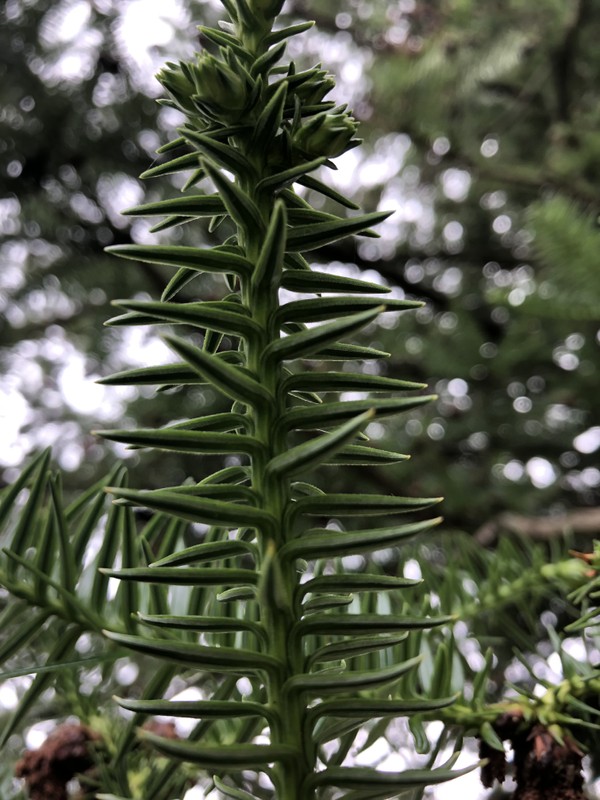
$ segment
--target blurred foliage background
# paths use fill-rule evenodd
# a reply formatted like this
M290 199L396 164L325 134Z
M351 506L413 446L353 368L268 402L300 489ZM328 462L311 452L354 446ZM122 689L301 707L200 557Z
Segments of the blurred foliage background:
M424 308L368 330L370 342L394 354L389 368L398 377L426 382L439 396L438 402L396 422L374 422L367 432L383 446L411 453L413 459L393 472L361 471L364 488L444 497L445 530L424 547L433 581L445 563L507 534L521 534L528 541L523 559L494 580L519 580L525 563L539 575L530 542L552 540L559 556L568 549L559 537L568 532L577 546L587 550L600 527L599 319L600 103L600 0L479 2L465 0L290 0L283 10L292 18L314 18L319 25L299 39L292 54L301 66L322 61L338 78L337 100L349 103L362 124L363 145L340 159L332 181L367 211L390 208L397 212L380 227L381 239L357 239L353 246L332 246L314 254L315 262L390 285L398 295L426 300ZM100 443L90 431L102 427L154 426L198 413L220 400L197 387L176 395L99 386L96 379L170 354L151 330L102 327L117 297L159 295L167 275L158 267L119 263L102 252L107 244L150 241L150 222L120 216L122 208L172 194L180 179L161 175L143 184L138 175L161 161L154 151L170 138L178 119L174 111L156 103L160 88L152 76L165 60L191 56L200 45L195 23L215 23L220 9L217 2L133 0L5 0L0 17L0 486L13 481L26 456L50 444L71 494L93 483L120 457L131 467L133 485L160 486L203 475L210 467L173 454L143 455ZM550 606L554 624L567 607L555 598L514 627L528 631L533 651L544 637L543 615ZM179 226L158 234L162 242L217 243L220 234ZM332 469L330 485L351 490L359 475ZM365 362L365 370L379 370L377 362ZM480 585L490 579L484 565Z

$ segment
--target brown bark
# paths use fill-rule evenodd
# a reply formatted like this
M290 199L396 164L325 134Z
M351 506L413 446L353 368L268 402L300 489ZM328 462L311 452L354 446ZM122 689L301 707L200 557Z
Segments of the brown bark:
M27 751L15 767L15 776L24 779L30 800L68 800L67 785L72 778L89 770L95 764L91 751L91 743L99 741L100 737L90 729L80 724L65 724L56 728L47 738L39 749Z

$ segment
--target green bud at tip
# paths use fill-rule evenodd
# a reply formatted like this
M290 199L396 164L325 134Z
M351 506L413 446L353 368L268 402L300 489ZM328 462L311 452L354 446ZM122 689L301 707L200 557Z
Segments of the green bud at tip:
M284 4L284 0L248 0L248 5L251 11L255 13L260 14L268 18L274 18L280 13Z
M194 83L190 79L187 73L184 73L180 64L169 63L157 73L157 79L171 95L175 102L184 113L195 113L194 105L191 99L195 91Z
M248 102L248 88L243 77L237 74L224 62L207 53L198 55L197 64L169 64L157 74L158 80L170 93L179 107L186 113L195 115L203 113L210 118L211 114L218 114L232 121L238 120L245 110Z
M247 87L243 78L237 74L227 65L210 54L202 53L193 69L196 90L194 99L229 117L238 118L247 105L248 99Z
M305 153L310 156L317 155L324 155L328 157L335 157L340 155L348 149L357 129L356 121L347 113L337 114L322 113L314 117L298 129L294 137L294 144Z

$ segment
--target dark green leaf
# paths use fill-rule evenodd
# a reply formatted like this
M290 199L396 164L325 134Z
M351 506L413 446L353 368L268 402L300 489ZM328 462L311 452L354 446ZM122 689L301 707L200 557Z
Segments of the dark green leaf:
M302 252L313 250L339 240L353 234L358 234L383 221L389 217L392 212L373 212L373 213L357 216L338 222L320 223L299 227L289 232L287 245L290 250Z
M430 520L391 527L354 532L334 532L328 529L310 531L301 537L284 545L280 552L280 558L287 560L301 558L306 559L340 557L395 546L405 540L432 528L439 524L443 520L439 518ZM336 512L330 512L333 517Z
M117 498L121 498L134 505L151 508L178 516L191 521L231 527L254 527L269 531L273 530L276 526L276 519L265 511L247 506L205 498L191 497L177 493L160 490L143 492L115 487L106 489Z
M79 511L86 509L71 536L73 544L75 563L79 564L83 563L85 553L91 539L107 509L107 501L104 490L107 483L114 483L118 485L124 478L123 466L117 465L110 473L88 490L84 491L73 503L68 506L65 512L66 519L72 529Z
M179 136L174 139L167 142L160 146L156 149L156 153L161 154L177 149L185 144L185 139L181 136Z
M225 207L219 195L189 195L184 197L168 199L136 206L128 209L122 213L130 216L177 215L193 217L212 216L225 213Z
M54 565L56 528L53 512L49 513L45 510L43 519L38 525L35 547L35 559L33 560L36 570L34 577L34 594L37 606L46 606L48 585L46 576L51 574Z
M320 463L333 454L350 439L354 438L357 434L373 417L373 412L367 412L328 433L320 435L273 458L266 466L265 471L268 476L284 476L289 477L299 474Z
M437 396L421 396L412 398L372 399L324 403L318 406L310 407L296 407L285 414L282 418L280 423L286 430L303 429L322 429L347 420L372 409L377 418L393 415L413 409L435 400Z
M123 258L149 263L166 265L178 268L184 267L198 272L219 273L231 273L242 276L248 276L252 269L252 264L243 257L228 250L216 248L206 249L186 246L164 245L144 245L129 244L109 246L106 251Z
M275 204L264 241L252 278L253 287L262 287L263 284L270 285L277 279L283 267L286 244L286 211L284 202L280 200Z
M302 609L304 613L311 613L316 610L329 610L333 608L340 608L351 604L354 598L352 594L318 594L303 604Z
M193 220L193 217L177 216L172 216L174 215L166 217L149 228L149 233L155 233L170 229L177 226L187 224Z
M65 517L63 500L59 480L55 479L50 481L51 494L55 527L59 544L60 556L60 563L62 579L62 583L66 590L70 592L74 591L77 580L77 568L74 551L70 540Z
M425 629L431 629L451 622L454 618L450 616L438 617L410 617L396 614L390 615L362 614L338 614L334 615L324 614L313 614L308 618L297 623L293 631L294 636L304 636L318 634L329 636L357 636L366 634L370 632L374 634Z
M250 163L241 151L210 136L188 127L184 127L180 129L184 137L204 155L220 166L237 175L247 175L250 170ZM213 177L214 168L211 162L206 161L201 164L209 177ZM226 206L227 201L223 198Z
M202 384L206 383L206 379L201 378L196 371L191 369L185 362L180 364L169 364L155 367L139 368L120 372L100 379L96 382L105 385L161 385Z
M246 416L229 412L222 412L185 420L162 429L163 430L219 431L224 432L235 430L243 430L247 428L250 423L250 419ZM185 489L192 491L191 485ZM238 491L243 491L239 486Z
M434 697L446 696L451 691L452 675L453 649L449 647L448 642L444 641L437 644L435 655L425 659L421 672L421 680L423 685L427 687L427 692L430 697Z
M50 479L50 473L46 472L50 456L50 452L46 451L36 464L36 469L29 490L29 496L19 516L11 541L11 550L21 556L34 540L35 533L43 522L45 514L44 509L44 502ZM16 569L15 561L7 563L7 572L9 576L13 576Z
M319 576L303 583L298 588L298 595L302 597L310 593L326 593L342 591L354 592L371 591L379 593L383 591L394 591L405 588L410 588L420 584L422 580L415 580L392 576L361 573L347 574Z
M419 390L426 388L426 384L405 381L380 375L373 375L362 373L339 372L330 371L326 372L303 372L292 375L285 380L283 389L287 392L295 391L312 392L332 392L363 391L367 392L409 390Z
M391 451L383 450L373 447L358 445L347 445L338 452L332 459L329 459L323 464L363 466L383 466L396 464L408 460L411 456Z
M485 721L481 726L479 733L482 740L491 748L499 752L504 753L504 746L502 741L492 726L489 721Z
M162 164L157 165L143 172L140 176L141 179L147 179L175 173L199 167L199 157L197 152L181 155Z
M326 157L321 157L308 161L274 174L262 179L257 186L258 191L274 190L290 184L296 181L307 173L320 167L327 161Z
M336 344L322 349L304 357L319 360L327 360L346 361L355 359L362 360L367 360L385 358L389 358L390 353L373 348L360 345L348 344ZM385 307L382 307L378 313L382 313Z
M201 34L216 44L234 52L244 59L248 55L237 38L224 31L201 25L197 27ZM228 10L233 19L236 19L237 9L234 12L235 6L230 0L226 0L222 3L228 8ZM229 6L233 7L230 12Z
M139 700L115 698L121 707L135 713L154 716L172 716L196 719L215 719L238 718L249 716L273 717L273 713L266 707L250 701L237 702L229 701L206 701L202 700L194 701L156 700L149 699Z
M258 444L252 437L239 434L205 431L191 431L176 429L143 429L135 431L120 431L116 430L98 431L93 432L108 440L133 445L137 447L149 447L164 450L202 454L244 453L251 454L256 452Z
M120 507L121 519L116 523L120 533L120 551L123 569L128 570L135 569L140 562L136 526L132 509L128 507ZM127 632L135 632L137 626L135 620L135 613L139 605L139 585L134 582L124 582L119 586L115 600L120 610L120 617Z
M145 624L158 627L164 627L170 630L189 630L204 633L227 633L241 631L247 631L256 635L259 640L266 641L266 631L262 626L254 622L235 618L215 616L200 616L196 615L176 616L168 614L148 615L139 613L138 618Z
M108 578L98 569L100 568L112 566L118 551L119 544L124 535L123 527L125 523L124 508L113 505L109 509L108 518L103 533L102 543L95 563L96 567L90 598L90 606L104 614L104 608L109 601L107 596ZM126 472L122 469L116 477L116 486L126 486Z
M256 590L252 587L237 587L217 594L217 600L220 602L229 602L241 600L256 600Z
M371 293L384 294L390 292L389 288L378 284L322 272L291 269L286 269L283 274L281 280L282 287L290 291L316 294L329 292L355 294Z
M8 631L4 630L3 642L0 646L0 665L9 659L30 641L35 636L39 636L44 624L51 614L50 610L43 610L30 614L28 621L19 621L15 631L12 635L8 635Z
M310 776L306 782L307 791L313 791L322 786L335 786L339 788L370 790L387 787L395 789L394 794L406 791L410 789L420 789L430 785L436 785L462 776L478 768L480 764L475 764L469 767L457 770L438 769L408 770L401 772L388 772L358 767L331 767Z
M370 636L358 637L325 645L310 655L308 662L308 666L318 663L331 661L346 660L378 651L399 644L405 640L407 633L399 636Z
M292 513L295 515L300 513L312 516L328 516L332 517L345 516L362 516L385 515L393 513L402 513L425 509L440 502L444 498L419 498L372 494L324 494L299 498L294 505Z
M309 722L324 716L345 717L353 717L367 719L388 716L401 716L438 711L451 705L456 701L455 697L432 700L427 698L404 699L357 698L325 700L308 711Z
M126 300L114 300L112 305L152 317L159 321L164 321L195 326L250 339L259 335L261 331L257 324L249 316L240 312L244 310L242 306L217 301L203 302L178 303Z
M356 332L364 327L382 313L385 307L381 306L371 309L304 330L298 333L293 333L286 337L275 341L267 347L263 356L266 361L271 360L280 361L313 356L334 343L341 337L349 335ZM360 351L360 358L369 358L366 349ZM344 361L348 352L342 348Z
M254 61L251 68L251 75L254 77L262 75L266 77L271 67L279 61L286 49L286 44L283 43L278 46L271 49L267 49L261 56ZM256 141L266 144L270 143L270 137L265 136L260 138L256 136Z
M238 771L247 769L264 768L269 764L276 761L292 761L298 759L301 755L293 748L286 745L255 745L249 744L223 745L212 747L203 746L193 743L159 737L147 732L142 732L142 738L165 755L198 765L205 769L232 770Z
M225 540L221 542L208 542L192 546L181 551L173 553L157 561L153 562L152 567L167 566L179 566L206 561L213 561L248 554L255 555L255 549L254 545L238 540Z
M260 147L266 148L270 147L277 134L282 122L285 102L287 95L287 85L284 83L279 86L261 112L252 135L253 141Z
M279 42L285 39L301 33L310 29L315 25L315 21L308 21L287 27L271 32L266 38L266 44L270 46Z
M281 666L277 660L270 656L240 648L220 647L212 647L170 639L153 639L108 631L103 631L106 638L127 649L168 661L174 661L184 666L212 670L232 671L244 674L277 671Z
M77 595L70 592L58 582L54 580L47 574L26 559L7 549L3 549L3 553L13 562L21 567L33 576L38 587L43 587L44 592L51 587L58 595L64 608L60 609L69 620L83 625L87 628L96 629L99 623L99 619L95 614ZM8 580L5 578L5 583L9 586Z
M234 787L232 787L220 780L219 776L214 776L213 779L215 786L224 796L233 800L258 800L255 796L241 789Z
M329 185L311 176L305 176L297 181L303 186L319 193L329 198L351 210L357 210L360 208L353 201L336 191Z
M344 694L350 692L379 688L395 682L407 673L417 667L421 660L420 656L405 662L388 667L366 672L340 671L333 671L311 674L299 674L291 677L284 686L284 691L288 693L308 692L315 695L330 694Z
M255 236L257 231L263 231L265 226L259 210L254 203L244 192L241 188L232 182L208 162L204 162L203 166L214 184L234 222L246 230L252 231Z
M34 487L45 473L48 467L51 455L50 449L46 449L32 460L27 465L20 473L16 481L9 487L3 496L0 505L0 527L2 526L11 512L13 511L15 502L19 494L26 485L32 475L36 475L33 480Z
M169 346L203 377L233 399L255 406L260 406L266 404L272 404L273 399L265 387L247 373L217 357L203 351L184 340L168 335L165 340Z
M165 585L152 583L149 586L147 609L151 614L160 615L170 613L169 592L169 587ZM141 537L139 541L142 552L142 556L140 559L140 564L147 567L154 557L151 546L146 538ZM141 621L138 616L134 618L132 613L132 618L129 624L125 624L124 627L128 632L137 632L137 623ZM125 582L120 589L129 586L135 587L137 592L139 586L133 582ZM135 625L131 624L135 621Z
M320 298L294 301L281 306L276 315L277 323L282 327L285 323L294 322L304 323L325 321L345 316L350 316L368 310L380 309L380 313L387 311L393 311L413 309L421 307L423 303L406 300L384 300L380 298L360 297L343 297Z
M186 286L200 274L185 268L180 268L169 281L166 286L161 295L161 301L170 301Z

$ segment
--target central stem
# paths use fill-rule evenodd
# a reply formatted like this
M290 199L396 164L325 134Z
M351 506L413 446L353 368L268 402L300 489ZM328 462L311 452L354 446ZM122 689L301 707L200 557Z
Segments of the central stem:
M273 775L278 800L302 800L301 787L307 775L313 772L314 767L304 745L303 728L305 709L302 696L285 694L283 688L287 680L303 671L302 644L289 635L297 621L294 606L294 597L298 579L294 564L280 564L279 551L289 538L289 532L285 528L285 510L291 498L290 479L267 479L265 468L269 461L288 450L287 436L280 424L287 405L281 389L283 367L270 364L262 357L266 347L280 337L280 331L273 321L279 306L277 285L252 287L249 281L242 289L243 300L252 311L254 319L262 331L262 337L247 346L247 367L271 396L272 401L253 410L254 435L262 444L261 453L252 459L252 487L263 509L277 520L275 539L261 535L259 543L263 589L259 596L259 616L267 631L269 651L283 666L279 673L268 677L266 685L268 704L281 722L271 728L271 742L290 746L302 756L292 762L275 764ZM258 231L253 235L246 230L245 246L247 258L256 264L264 237ZM272 197L268 205L263 201L261 210L267 226L274 206Z
M291 535L285 526L285 511L291 499L291 482L289 478L269 478L265 468L270 460L286 452L288 448L287 434L280 423L286 409L286 399L282 390L284 375L282 365L268 362L263 356L268 345L279 339L281 334L275 317L280 305L277 280L264 280L258 287L246 278L241 285L242 298L262 334L246 346L246 366L271 396L271 402L253 409L254 436L262 445L259 453L251 459L252 486L262 508L276 520L274 539L259 533L260 568L262 587L258 598L260 619L267 632L268 653L283 665L278 673L268 675L266 681L267 703L274 712L275 721L271 725L271 742L290 746L299 756L291 761L276 763L271 773L278 800L306 800L302 788L305 778L314 772L313 758L306 751L303 730L306 710L302 694L284 692L284 686L290 678L304 672L304 659L301 640L290 635L297 621L294 601L298 578L295 563L280 564L279 551ZM276 197L274 193L261 193L256 190L260 180L270 174L267 163L268 149L263 141L259 146L240 137L238 144L254 173L254 180L241 180L241 187L259 209L266 231L274 211ZM242 24L239 34L246 48L258 59L268 51L266 39L271 26L265 19L265 29L256 22L256 30L248 31ZM248 260L256 266L264 243L264 232L238 228L238 241L243 247ZM272 275L281 274L284 264L272 264Z

